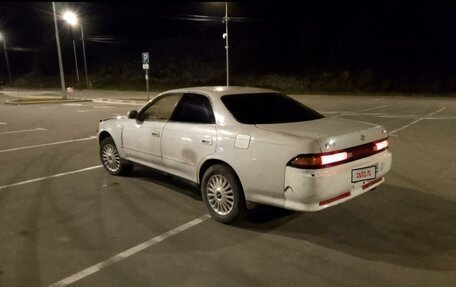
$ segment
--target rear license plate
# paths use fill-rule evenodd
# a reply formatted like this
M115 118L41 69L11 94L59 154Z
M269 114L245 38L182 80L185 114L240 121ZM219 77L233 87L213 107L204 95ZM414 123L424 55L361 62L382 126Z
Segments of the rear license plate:
M353 169L352 172L351 180L353 183L357 182L376 178L376 166L372 166L368 167L356 169Z

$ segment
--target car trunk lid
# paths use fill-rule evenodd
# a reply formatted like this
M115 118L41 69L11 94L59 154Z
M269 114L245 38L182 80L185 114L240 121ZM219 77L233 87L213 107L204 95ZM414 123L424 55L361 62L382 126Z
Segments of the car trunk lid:
M361 145L385 138L387 135L382 126L372 124L364 122L338 118L325 118L311 121L276 124L262 124L256 125L257 128L274 132L286 135L297 136L302 138L313 139L317 141L323 153L335 151Z

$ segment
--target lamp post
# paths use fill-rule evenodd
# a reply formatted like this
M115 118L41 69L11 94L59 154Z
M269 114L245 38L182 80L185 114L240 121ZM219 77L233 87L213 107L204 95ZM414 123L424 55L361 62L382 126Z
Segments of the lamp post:
M8 77L8 81L10 84L11 80L11 74L9 62L7 51L6 45L6 41L5 37L1 34L0 35L0 40L4 41L3 42L5 56L7 68Z
M77 78L78 83L80 82L78 66L75 42L73 34L73 26L77 24L77 18L75 14L72 12L68 11L63 14L63 19L69 24L70 24L72 34L72 38L74 54L75 65Z
M64 75L63 68L62 57L61 53L59 37L57 20L55 4L55 2L52 2L53 13L54 19L55 28L55 32L57 47L59 64L60 74L61 84L62 92L62 96L65 101L67 98L66 94L65 85Z
M85 49L84 38L83 25L82 23L80 24L81 30L81 36L83 51L83 58L84 62L85 72L86 88L89 88L89 82L87 68L86 54Z
M225 33L223 34L223 38L225 39L226 59L226 85L228 88L229 84L229 45L228 26L228 20L229 22L228 13L228 2L225 2L225 16L223 19L225 20L223 20L225 24Z
M89 88L89 82L87 68L86 54L85 47L84 34L83 25L84 24L80 23L81 34L81 38L83 50L83 55L85 72L86 88ZM71 27L72 27L78 24L78 18L76 14L70 11L68 11L64 13L63 17L65 21L71 25ZM75 41L73 38L73 44L75 61L77 77L79 83L79 75L77 62L76 49Z

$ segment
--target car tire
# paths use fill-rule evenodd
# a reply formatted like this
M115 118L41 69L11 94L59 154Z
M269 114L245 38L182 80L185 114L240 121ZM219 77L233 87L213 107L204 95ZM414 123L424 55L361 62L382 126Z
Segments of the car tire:
M220 164L215 164L208 168L204 174L201 186L202 197L204 202L210 213L211 217L220 222L228 224L243 219L246 214L246 203L241 183L233 170L226 165Z
M133 165L129 163L125 162L125 160L120 157L119 153L115 144L112 138L109 137L102 140L100 144L99 156L104 167L110 174L115 175L126 175L130 173L133 169Z

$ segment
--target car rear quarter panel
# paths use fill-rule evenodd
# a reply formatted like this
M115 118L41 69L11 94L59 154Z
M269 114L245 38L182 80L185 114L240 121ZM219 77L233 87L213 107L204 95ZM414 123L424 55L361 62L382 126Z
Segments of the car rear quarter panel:
M217 149L210 159L217 159L225 162L231 166L238 176L243 187L246 199L251 201L283 207L285 201L284 192L285 170L288 161L299 154L305 152L319 152L318 143L314 140L299 140L295 137L287 136L271 132L259 130L253 126L243 125L242 126L224 127L219 127L217 133ZM251 135L250 146L246 149L235 147L236 135Z

